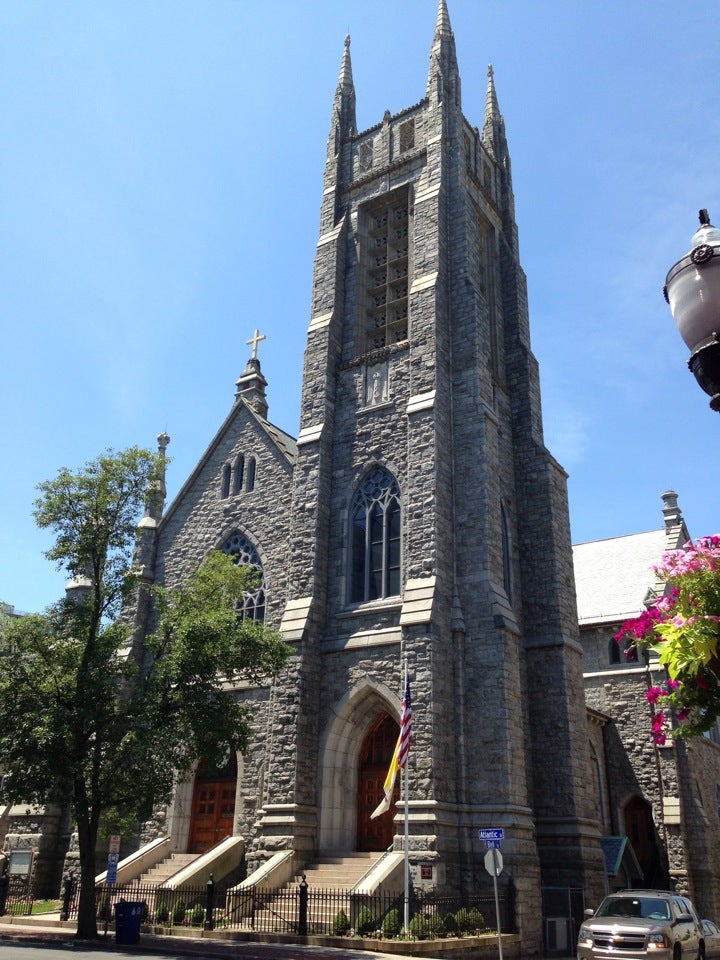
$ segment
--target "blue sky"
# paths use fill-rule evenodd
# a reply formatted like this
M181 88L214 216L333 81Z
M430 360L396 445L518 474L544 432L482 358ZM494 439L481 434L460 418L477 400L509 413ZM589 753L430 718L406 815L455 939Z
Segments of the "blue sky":
M300 385L327 132L345 36L349 31L360 130L423 98L437 0L314 0L309 5L283 0L0 0L0 329L2 333L0 517L0 599L31 612L57 599L65 580L41 554L50 543L31 518L36 484L63 466L77 468L107 447L152 446L163 429L170 433L169 497L176 493L227 414L255 326L268 337L259 349L273 422L297 435ZM685 368L686 352L661 293L666 270L687 250L702 206L720 224L720 115L717 79L720 55L717 4L698 0L686 12L667 0L514 0L448 0L460 63L464 114L481 127L488 62L492 62L512 157L521 257L528 279L533 347L541 366L546 444L569 472L571 523L575 542L657 528L661 521L661 492L673 487L695 536L719 530L720 421Z

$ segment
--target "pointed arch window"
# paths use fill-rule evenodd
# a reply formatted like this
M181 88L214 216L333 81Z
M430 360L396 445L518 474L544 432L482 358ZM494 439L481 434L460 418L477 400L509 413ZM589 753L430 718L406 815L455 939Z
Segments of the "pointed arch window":
M263 623L265 614L265 581L263 567L256 549L244 534L236 530L220 548L222 552L232 556L237 564L254 567L259 572L259 581L255 589L245 591L238 605L242 610L243 617Z
M613 636L608 643L610 665L621 664L634 663L638 663L638 651L631 638L625 637L620 640L616 640Z
M233 494L238 494L242 489L244 473L244 456L240 453L236 458L233 475Z
M247 464L245 487L246 491L250 492L254 490L256 475L256 461L254 457L250 457Z
M379 467L370 472L361 483L353 499L350 512L350 601L356 603L399 595L401 588L401 522L400 493L397 481L387 470Z
M223 466L221 485L221 498L224 499L228 497L230 493L231 473L231 465L228 463Z

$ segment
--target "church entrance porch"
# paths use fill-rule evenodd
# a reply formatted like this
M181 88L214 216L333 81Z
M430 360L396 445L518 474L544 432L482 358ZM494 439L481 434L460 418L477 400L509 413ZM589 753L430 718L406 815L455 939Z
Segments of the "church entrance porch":
M188 844L188 853L197 854L204 853L226 837L233 835L235 802L237 781L237 762L233 752L221 768L208 766L204 760L200 762L194 783L190 829Z

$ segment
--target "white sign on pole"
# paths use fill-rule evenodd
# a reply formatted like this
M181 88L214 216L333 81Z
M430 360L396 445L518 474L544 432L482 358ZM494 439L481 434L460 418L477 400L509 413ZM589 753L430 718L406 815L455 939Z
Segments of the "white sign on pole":
M488 873L492 876L499 877L503 869L503 859L502 854L497 848L491 848L486 851L484 861L485 867Z
M499 960L503 960L502 941L501 931L498 888L497 879L502 872L503 866L503 858L501 852L494 847L487 850L484 860L485 867L487 871L493 878L498 935L498 946Z

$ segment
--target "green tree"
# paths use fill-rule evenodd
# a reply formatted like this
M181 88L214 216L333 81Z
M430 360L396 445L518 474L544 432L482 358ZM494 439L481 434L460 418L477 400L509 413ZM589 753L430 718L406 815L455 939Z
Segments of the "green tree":
M0 619L0 768L5 774L5 800L19 802L71 802L77 828L81 876L77 938L97 937L94 880L96 846L102 819L116 825L141 817L153 803L169 799L175 784L199 757L221 763L223 750L245 750L250 734L250 709L231 693L238 680L264 684L282 668L288 649L278 634L238 614L238 599L255 585L256 570L235 565L230 557L216 551L178 588L143 587L131 561L136 529L145 499L160 494L164 457L135 448L117 453L109 451L74 474L65 468L54 479L40 484L34 513L39 526L53 531L56 542L46 554L80 586L40 615ZM154 609L154 633L138 637L129 614L139 590L146 590Z

